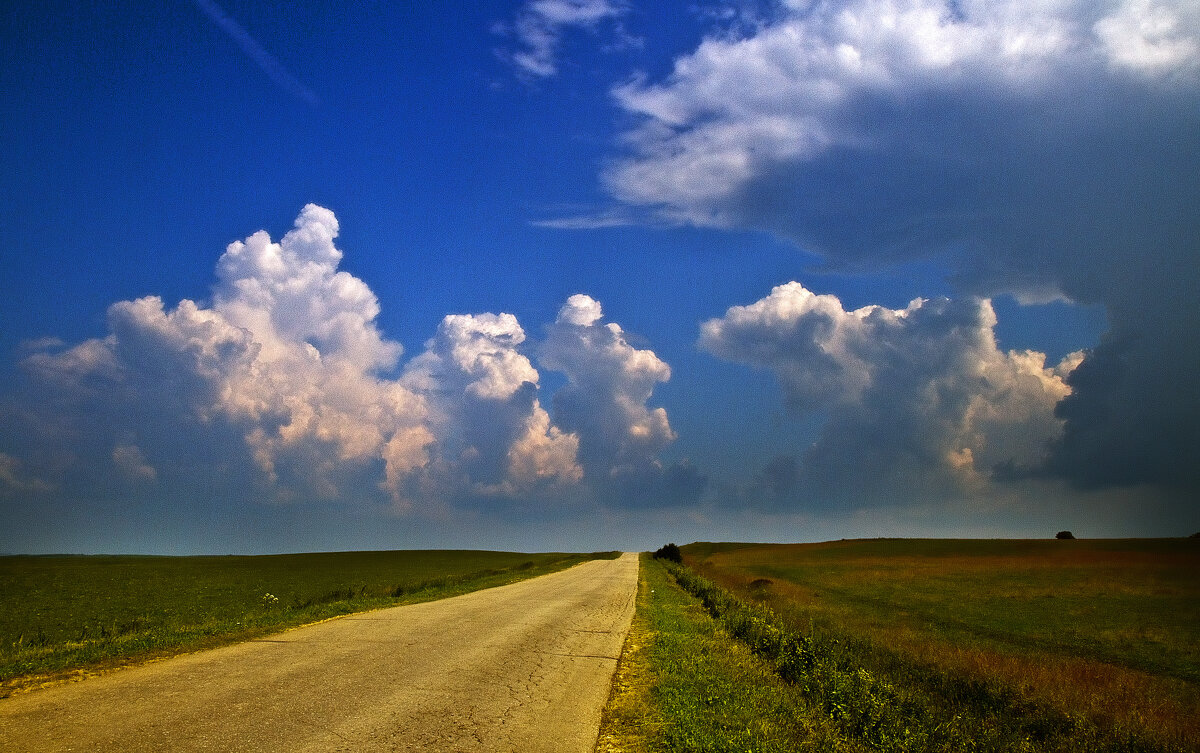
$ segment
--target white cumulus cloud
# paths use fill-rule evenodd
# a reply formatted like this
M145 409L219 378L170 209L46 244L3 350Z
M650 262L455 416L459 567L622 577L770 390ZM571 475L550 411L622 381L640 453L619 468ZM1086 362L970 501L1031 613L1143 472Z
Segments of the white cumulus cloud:
M1200 12L1195 5L1178 5L1171 3L1156 3L1149 0L1133 0L1122 4L1116 11L1095 22L1093 30L1113 67L1131 69L1152 76L1193 76L1200 65Z
M424 399L383 373L395 366L402 348L382 336L374 322L379 310L375 297L363 281L337 269L342 254L334 244L339 224L331 211L309 204L296 220L295 227L276 244L263 231L230 245L217 264L217 279L211 308L186 299L170 310L158 296L114 303L109 310L110 334L58 353L35 353L25 362L36 374L77 390L93 390L95 399L112 404L126 402L155 407L160 423L171 417L201 425L219 422L240 432L250 456L267 481L285 497L300 492L336 498L339 480L348 468L361 470L376 462L386 465L389 480L420 465L421 428L427 413ZM113 450L113 461L135 477L148 478L151 472L134 443L122 442ZM135 436L151 422L131 421L123 430Z
M1042 353L998 350L993 331L996 319L988 300L917 300L899 311L874 305L847 312L835 296L816 295L794 282L775 288L768 297L749 305L730 308L725 316L702 324L701 346L718 357L770 370L778 378L788 402L796 412L823 414L825 423L817 441L793 458L779 458L766 468L769 484L777 493L801 488L811 500L856 500L860 503L913 498L914 494L949 494L979 491L998 469L1006 474L1039 466L1062 431L1062 421L1054 415L1056 405L1071 391L1064 378L1080 363L1079 353L1049 368Z
M515 316L506 314L447 315L421 355L413 359L406 368L403 382L426 397L431 410L430 422L439 440L438 449L444 475L470 484L470 488L480 493L512 495L529 492L540 483L580 481L583 473L575 461L579 438L551 425L547 412L541 407L536 390L540 376L527 357L518 350L527 337Z
M579 444L578 435L565 433L551 423L549 415L536 401L525 422L524 431L511 446L508 452L508 470L511 483L518 488L531 486L539 481L548 479L569 482L577 482L583 479L583 470L577 461Z
M951 2L947 0L852 0L840 3L795 3L775 22L763 24L746 37L711 37L690 54L677 59L672 74L660 83L636 78L613 91L621 107L644 118L643 125L625 136L633 155L617 163L606 177L612 192L623 201L659 207L668 216L702 225L773 224L774 218L755 216L743 191L781 164L814 161L836 149L870 151L895 148L897 135L920 141L914 148L936 150L964 146L937 142L958 135L942 117L971 117L957 108L992 108L974 117L1020 117L1024 103L1037 102L1052 109L1079 108L1079 96L1105 95L1098 82L1107 68L1133 71L1159 81L1195 84L1200 76L1200 14L1191 3L1133 0L1113 6L1099 3ZM817 237L793 225L781 228L815 244ZM776 212L810 198L799 194L773 207Z
M621 327L613 322L604 323L601 305L589 296L578 294L570 297L561 309L540 351L539 361L543 366L565 373L569 383L553 395L554 421L566 430L579 434L580 461L587 472L597 478L657 473L656 455L675 438L665 410L647 406L655 385L670 379L670 367L650 350L637 348L629 344Z
M192 492L282 503L369 500L420 514L439 515L449 509L558 504L577 501L619 505L648 498L670 502L696 498L705 480L686 463L664 469L656 455L675 438L664 409L647 405L656 384L668 380L671 369L651 351L630 345L619 325L604 322L600 304L583 294L570 297L542 343L529 343L522 324L510 313L448 314L418 355L403 363L401 345L384 337L376 324L379 302L365 282L339 269L338 222L331 210L309 204L278 242L262 231L229 245L217 263L211 305L186 299L171 307L154 295L110 305L107 334L70 346L54 339L27 345L26 367L38 392L27 409L0 415L23 439L20 454L3 455L0 483L11 490L55 489L41 474L74 490L100 486L132 494ZM542 405L539 371L525 352L538 353L543 367L563 371L568 383L552 397L553 413Z
M526 383L537 384L539 375L527 358L516 349L525 339L525 333L514 315L503 314L449 315L444 318L435 337L427 343L427 351L407 366L408 382L428 390L435 390L446 380L451 378L461 382L461 390L477 398L501 400L509 398Z

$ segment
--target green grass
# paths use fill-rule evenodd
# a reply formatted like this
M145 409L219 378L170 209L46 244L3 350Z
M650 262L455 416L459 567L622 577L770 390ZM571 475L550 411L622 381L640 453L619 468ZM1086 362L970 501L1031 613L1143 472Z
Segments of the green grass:
M614 691L604 713L597 752L602 753L684 752L707 753L765 753L795 751L858 751L867 749L854 740L845 738L825 715L806 701L800 690L784 681L768 662L764 662L715 623L698 600L680 589L661 562L643 555L637 611L615 680Z
M0 556L0 695L49 679L179 652L214 646L348 613L451 596L557 570L606 554L535 554L471 551L386 551L254 556L172 557L120 556Z
M912 540L839 542L807 547L742 548L699 558L700 565L800 585L836 606L814 611L834 621L837 604L853 611L856 622L884 627L906 626L952 642L991 649L1085 657L1193 682L1200 679L1200 545L1182 539L1151 541L931 541Z
M685 561L713 582L692 590L702 593L711 586L737 599L705 597L710 609L735 634L746 632L754 644L752 618L767 621L820 659L816 678L809 672L792 680L809 688L811 700L830 708L829 689L867 673L856 693L870 705L872 695L887 699L886 707L907 709L902 719L885 712L881 723L921 733L907 742L881 747L890 750L1195 750L1200 743L1200 583L1200 548L1195 541L951 541L880 540L804 545L695 544L683 548ZM775 662L787 659L769 646L765 654Z

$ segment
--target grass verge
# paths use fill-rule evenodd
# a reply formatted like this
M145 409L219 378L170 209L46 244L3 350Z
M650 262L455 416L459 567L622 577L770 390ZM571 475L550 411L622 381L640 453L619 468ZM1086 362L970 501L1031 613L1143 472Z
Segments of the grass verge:
M793 751L859 751L867 749L856 741L844 738L834 724L817 708L808 703L797 688L788 684L765 662L732 637L708 615L700 601L679 588L661 561L643 554L636 615L616 674L613 692L603 714L597 751L601 753L689 752L724 753L767 753Z
M615 553L572 554L451 551L397 551L329 553L248 557L80 557L76 556L0 557L0 697L45 684L170 655L227 644L350 613L443 598L561 570L588 559L619 556Z

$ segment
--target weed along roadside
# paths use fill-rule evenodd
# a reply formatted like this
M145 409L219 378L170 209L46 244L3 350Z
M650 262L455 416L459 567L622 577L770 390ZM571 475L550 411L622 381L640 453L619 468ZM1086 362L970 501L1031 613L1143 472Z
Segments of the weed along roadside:
M783 615L759 598L785 585L752 568L737 572L737 593L699 574L691 566L706 552L701 544L682 547L682 565L669 557L644 555L638 611L605 718L598 751L783 751L787 750L974 751L1089 751L1168 752L1197 750L1196 741L1185 729L1145 719L1139 724L1124 718L1109 718L1040 697L1029 689L909 654L898 648L873 642L860 633L839 631L789 601ZM1196 687L1183 687L1178 711L1185 716Z
M589 559L617 557L618 553L571 554L458 551L391 551L233 557L37 556L0 557L0 697L45 684L161 657L223 645L346 614L449 597L561 570Z
M812 750L860 751L868 748L842 739L833 725L805 702L801 694L775 674L772 667L735 640L705 613L699 601L678 587L662 561L642 554L637 610L614 680L613 691L604 712L596 752L601 753L640 753L684 751L779 753Z

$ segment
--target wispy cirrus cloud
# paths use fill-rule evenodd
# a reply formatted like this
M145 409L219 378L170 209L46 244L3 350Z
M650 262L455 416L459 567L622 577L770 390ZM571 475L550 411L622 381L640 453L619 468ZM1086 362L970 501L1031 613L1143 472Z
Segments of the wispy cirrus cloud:
M628 6L618 0L531 0L522 7L511 24L497 24L493 29L498 33L513 37L519 46L514 49L498 49L498 54L514 66L520 76L530 79L548 78L558 74L560 49L563 36L572 29L594 31L603 23L616 20L628 12ZM618 26L615 33L627 46L632 39Z
M19 459L8 454L0 452L0 500L9 497L27 496L31 494L44 494L54 491L56 486L30 474Z
M566 230L587 230L629 226L639 224L639 220L634 217L631 213L622 209L617 209L590 214L578 214L531 221L531 225L544 228Z
M225 12L223 8L213 0L194 0L195 4L228 36L240 47L244 54L252 60L281 90L314 107L320 104L320 99L313 91L298 80L278 59L268 52L236 21Z

